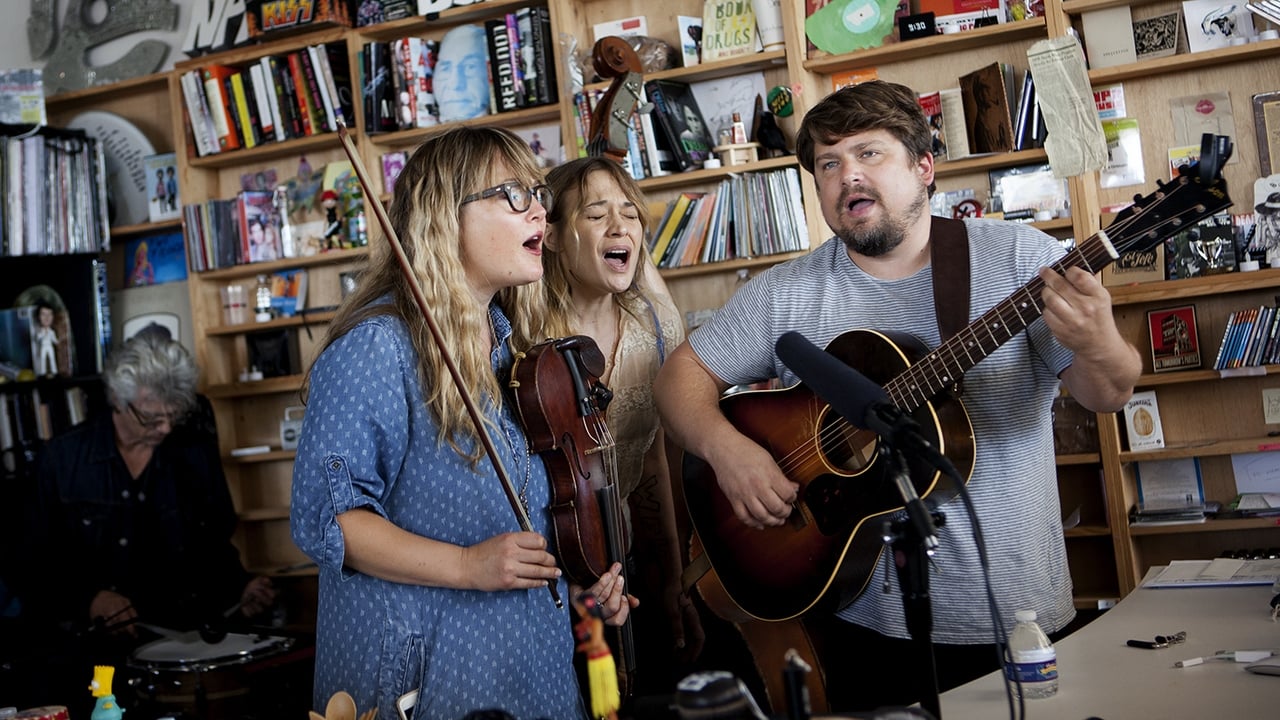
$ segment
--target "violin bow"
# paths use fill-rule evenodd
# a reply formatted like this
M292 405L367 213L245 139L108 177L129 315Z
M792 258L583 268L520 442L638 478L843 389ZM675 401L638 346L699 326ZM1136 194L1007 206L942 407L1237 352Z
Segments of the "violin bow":
M477 407L464 383L413 272L402 245L378 196L373 193L373 186L357 153L344 121L337 120L338 134L355 173L396 258L402 274L427 325L444 363L459 393L488 457L491 462L522 531L533 532L532 523L498 454ZM558 592L556 580L547 580L548 588L557 608L564 608Z

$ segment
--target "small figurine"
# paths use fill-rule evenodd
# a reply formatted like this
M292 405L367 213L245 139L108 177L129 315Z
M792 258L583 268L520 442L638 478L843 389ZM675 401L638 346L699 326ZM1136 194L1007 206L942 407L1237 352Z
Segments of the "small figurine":
M326 228L324 234L326 250L335 249L340 249L344 247L341 225L337 216L338 195L333 189L323 191L321 198L321 205L326 209Z
M581 618L573 627L575 639L578 643L576 649L586 657L591 717L609 720L617 720L617 711L621 704L616 665L604 635L603 616L596 597L585 592L573 599L572 607Z
M97 698L94 708L90 716L90 720L122 720L124 711L118 705L112 691L112 683L114 672L114 666L94 666L94 677L89 687L93 697Z
M36 374L51 377L56 375L58 371L55 348L59 341L53 325L55 317L54 308L45 303L38 303L37 308L37 324L34 337L38 351L35 363Z

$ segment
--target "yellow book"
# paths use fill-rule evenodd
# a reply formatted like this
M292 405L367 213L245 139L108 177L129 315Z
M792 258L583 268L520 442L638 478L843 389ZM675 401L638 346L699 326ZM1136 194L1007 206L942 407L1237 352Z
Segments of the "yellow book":
M678 230L685 224L687 211L690 203L693 199L700 197L701 193L682 193L674 202L674 206L668 215L666 222L658 232L657 239L654 245L651 256L655 264L662 268L662 260Z
M245 149L255 147L257 143L251 120L251 115L248 108L248 98L244 88L243 74L237 71L230 76L230 81L237 114L240 121L241 135L242 135Z

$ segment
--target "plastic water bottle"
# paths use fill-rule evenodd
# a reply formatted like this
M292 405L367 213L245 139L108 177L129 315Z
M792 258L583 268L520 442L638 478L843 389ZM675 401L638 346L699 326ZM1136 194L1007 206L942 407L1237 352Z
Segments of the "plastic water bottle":
M1021 697L1033 699L1050 697L1056 694L1058 687L1058 673L1054 646L1037 623L1037 613L1033 610L1020 610L1015 613L1016 624L1009 638L1009 648L1012 660L1005 670L1010 680L1019 680L1021 687Z

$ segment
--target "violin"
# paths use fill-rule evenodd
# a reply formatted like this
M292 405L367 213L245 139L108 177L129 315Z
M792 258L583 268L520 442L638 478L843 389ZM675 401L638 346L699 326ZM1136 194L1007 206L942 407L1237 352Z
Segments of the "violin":
M604 356L592 338L579 335L549 340L516 354L510 385L514 393L516 409L533 452L542 454L551 483L550 517L560 561L570 581L586 587L596 582L615 561L625 565L628 543L623 504L617 478L616 445L605 421L605 412L613 393L599 380L605 369ZM642 92L639 57L624 39L608 35L593 47L593 65L600 76L614 78L593 112L587 146L590 155L606 155L620 161L626 155L628 127ZM635 669L635 652L630 619L617 629L619 684L624 697L629 694Z

